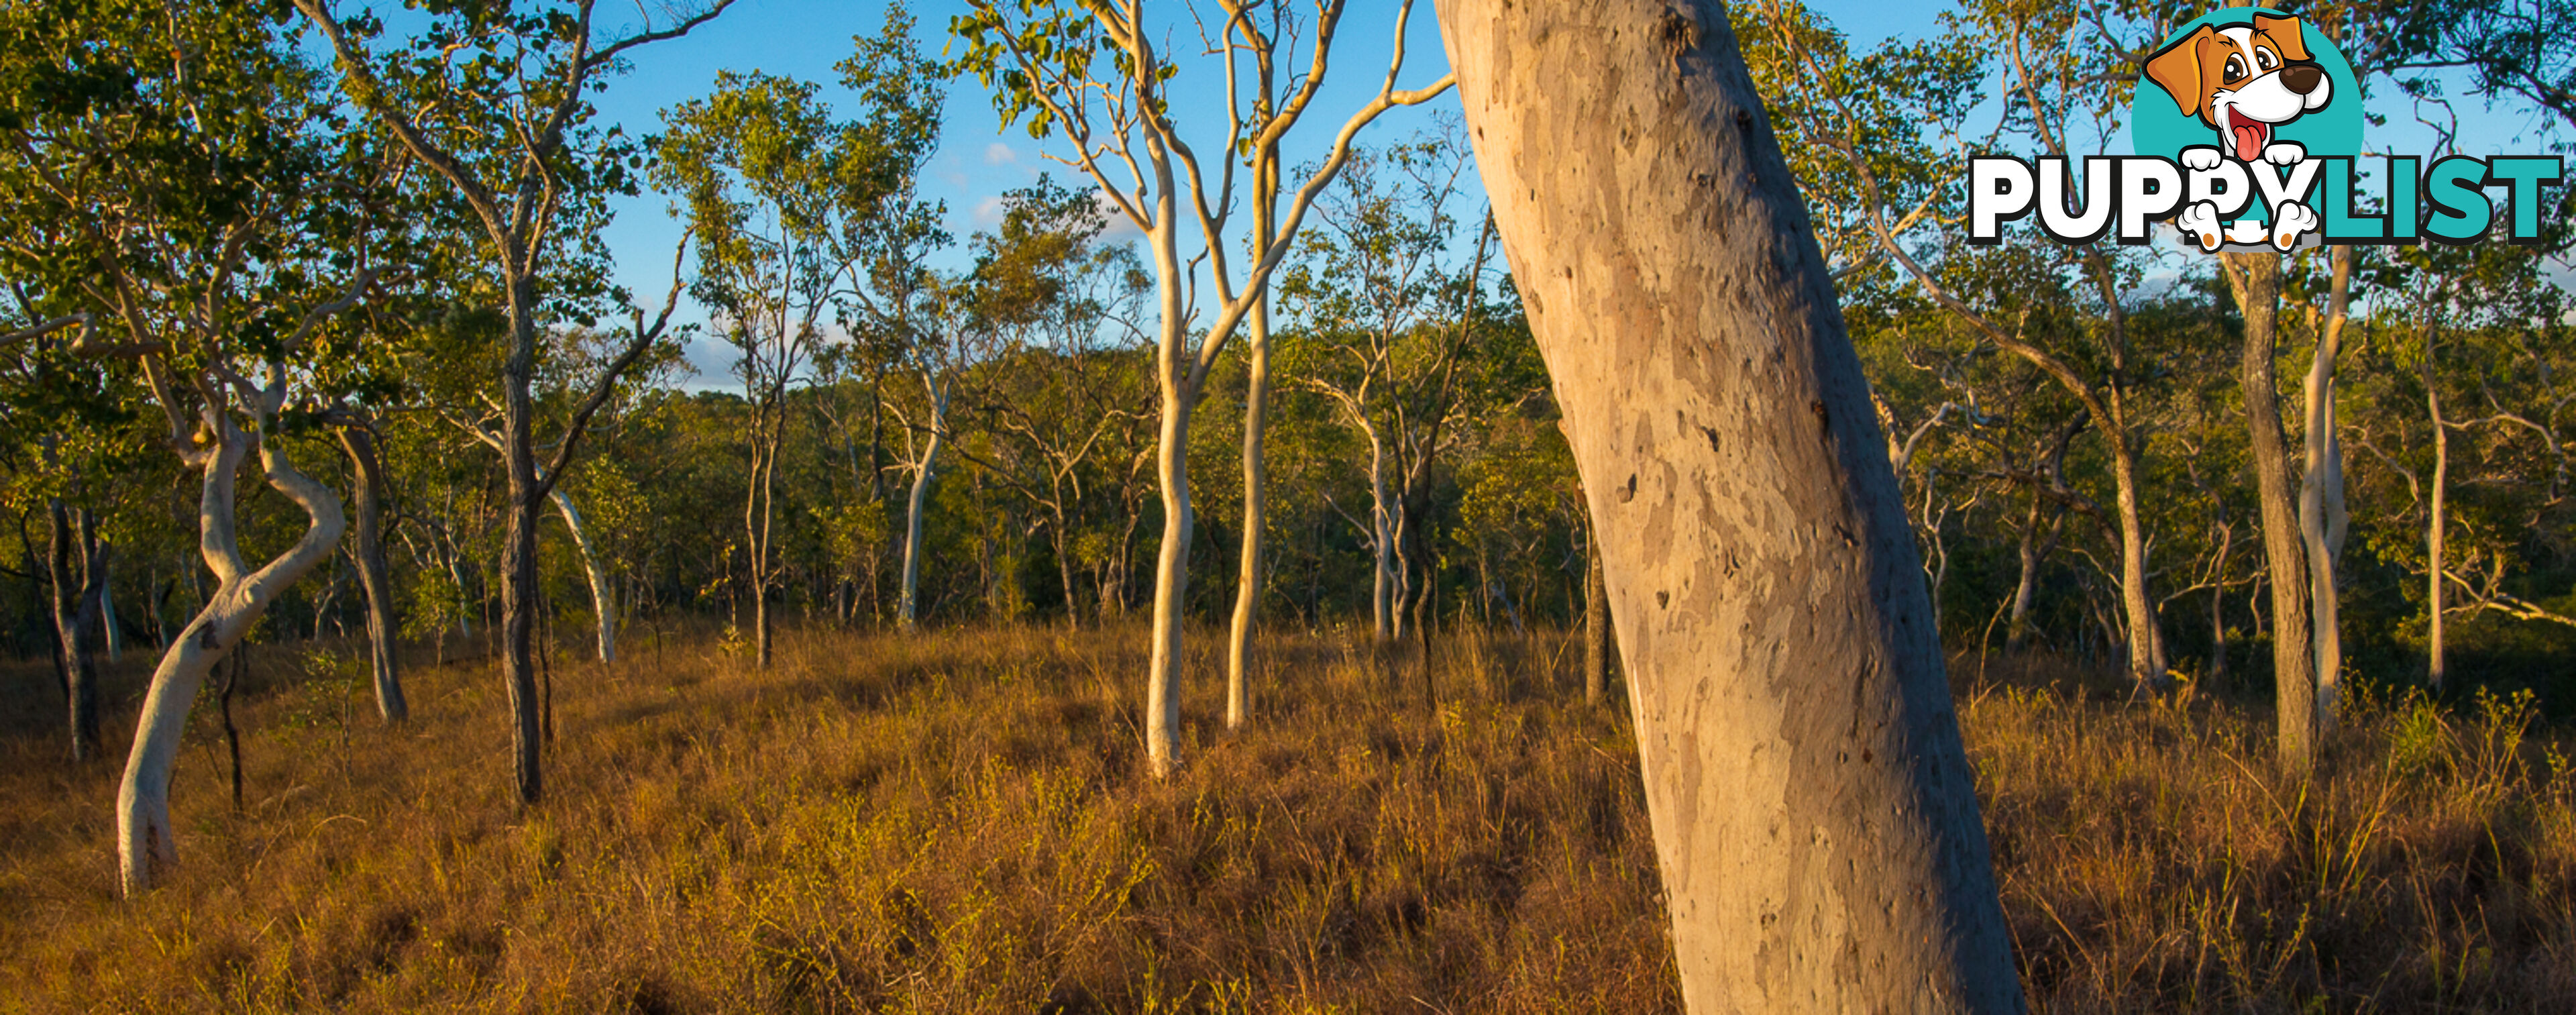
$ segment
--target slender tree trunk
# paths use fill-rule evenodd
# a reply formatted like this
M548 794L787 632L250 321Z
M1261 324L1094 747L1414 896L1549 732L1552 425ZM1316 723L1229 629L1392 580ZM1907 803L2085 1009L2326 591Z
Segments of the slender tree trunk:
M769 608L772 576L772 538L774 475L783 432L783 407L779 403L782 393L773 391L762 415L778 415L777 421L756 418L753 438L756 444L746 511L746 534L750 552L749 574L753 601L755 669L767 670L771 664L772 632Z
M2311 604L2315 699L2312 725L2320 741L2332 736L2337 724L2341 661L2337 567L2346 526L2341 450L2337 429L2334 370L2346 317L2353 252L2350 246L2332 247L2332 279L2328 309L2303 389L2306 404L2304 462L2299 499L2299 528L2308 566L2309 600Z
M1247 320L1249 371L1243 440L1244 504L1237 586L1227 649L1227 728L1238 729L1250 722L1251 706L1248 687L1250 647L1262 585L1262 558L1266 516L1266 473L1264 451L1270 346L1267 300L1266 295L1250 309ZM1266 222L1256 222L1256 236L1271 235Z
M1159 415L1155 462L1157 484L1163 512L1163 534L1158 548L1153 606L1145 726L1149 770L1156 779L1169 777L1177 763L1177 739L1180 723L1179 681L1185 659L1183 647L1188 557L1194 526L1186 459L1191 413L1197 398L1189 383L1193 355L1188 342L1182 298L1183 269L1177 251L1177 203L1167 159L1157 153L1158 197L1153 229L1148 237L1157 272L1161 316L1156 355L1156 378Z
M98 546L93 556L97 566L96 583L100 634L106 659L111 664L121 662L122 646L122 634L113 596L111 549L102 544Z
M2225 679L2228 669L2228 647L2227 630L2224 620L2224 593L2233 538L2233 525L2221 525L2219 532L2220 538L2214 571L2211 609L2212 643L2209 682L2214 687Z
M2122 396L2114 390L2112 428L2106 435L2112 445L2116 500L2120 526L2122 610L2127 628L2127 663L2135 694L2153 694L2165 689L2168 665L2163 646L2160 623L2148 585L2149 565L2145 529L2140 513L2138 453L2129 431Z
M2029 631L2029 618L2035 602L2035 589L2037 574L2047 548L2042 546L2039 532L2046 496L2035 488L2032 493L2032 504L2018 542L2019 573L2007 625L2007 654L2018 654L2024 649ZM2062 524L2061 517L2055 522Z
M1584 692L1587 705L1599 706L1606 697L1612 646L1612 629L1607 592L1604 583L1600 546L1597 533L1588 549L1584 587Z
M2447 425L2444 420L2436 380L2436 329L2426 326L2421 367L2435 458L2430 481L2429 516L2427 526L2428 572L2428 682L2437 693L2444 689L2447 677L2445 598L2447 475L2449 462Z
M1442 0L1441 23L1481 169L1537 341L1551 369L1602 546L1685 1003L1694 1012L2015 1012L2024 1005L1916 552L1868 393L1801 199L1743 65L1723 7L1713 0Z
M155 867L176 862L176 849L168 807L170 775L192 704L206 677L286 589L330 555L346 524L340 500L329 488L298 472L275 446L220 419L217 446L205 452L200 514L202 551L220 583L207 604L161 657L143 705L118 797L118 843L122 889L129 898L151 885ZM253 572L241 560L236 537L236 489L239 466L256 446L268 484L296 503L308 515L309 527L292 549Z
M564 522L580 559L594 608L596 654L601 662L612 662L616 659L617 602L613 580L607 571L604 559L589 537L583 516L561 486L557 485L548 495Z
M2303 776L2314 768L2316 691L2308 603L2308 572L2299 530L2293 469L2279 412L2275 366L2279 299L2281 292L2279 255L2267 253L2220 254L2243 317L2242 392L2247 409L2249 440L2257 474L2264 544L2270 580L2278 730L2277 759L2284 771Z
M513 329L512 350L504 365L502 454L506 481L505 531L499 565L501 592L500 642L497 648L511 715L513 769L518 796L523 805L538 803L543 792L541 708L533 659L533 630L539 583L538 542L542 498L532 442L533 408L529 391L534 371L536 288L532 277L524 275L512 280L510 313Z
M919 575L923 556L921 550L927 501L938 461L946 436L947 387L943 383L933 389L932 431L909 494L902 575L899 593L898 626L908 632L917 624Z
M400 723L409 717L395 650L399 633L393 589L383 542L384 471L373 434L361 427L345 426L338 429L339 438L352 463L356 511L355 549L367 608L367 624L374 689L381 720L390 723Z
M1062 491L1058 489L1056 502L1051 507L1055 528L1052 534L1066 616L1066 625L1069 630L1079 630L1081 626L1074 563L1069 555L1072 544L1068 514L1062 507Z
M1374 640L1381 647L1397 639L1395 608L1395 527L1386 477L1384 445L1373 427L1369 427L1363 415L1362 424L1372 449L1369 471L1373 560L1372 610Z
M58 499L51 502L50 579L52 621L58 647L57 665L65 692L71 757L75 763L87 760L101 744L96 667L86 635L94 620L96 587L91 576L98 570L91 561L94 524L88 509L70 510Z

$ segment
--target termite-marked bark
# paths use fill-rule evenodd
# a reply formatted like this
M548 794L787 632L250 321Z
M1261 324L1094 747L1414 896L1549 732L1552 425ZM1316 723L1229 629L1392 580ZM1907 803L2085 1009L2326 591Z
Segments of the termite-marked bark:
M1845 334L1828 271L1720 5L1712 0L1440 0L1440 19L1483 176L1533 330L1551 372L1595 522L1637 735L1684 998L1693 1012L2012 1012L2024 1006L1918 560L1859 362Z

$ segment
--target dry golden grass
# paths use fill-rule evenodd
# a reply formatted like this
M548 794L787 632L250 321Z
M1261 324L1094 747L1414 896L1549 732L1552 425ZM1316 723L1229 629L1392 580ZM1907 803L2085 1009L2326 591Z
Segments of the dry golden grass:
M676 639L657 652L639 630L619 667L560 664L548 800L524 813L509 798L500 687L479 664L412 671L413 724L384 731L342 657L263 647L236 715L245 731L246 809L233 813L213 706L201 707L174 793L184 868L133 904L113 896L112 765L66 768L42 666L8 669L0 739L0 1011L193 1011L1654 1012L1679 1008L1625 717L1580 706L1563 638L1448 640L1431 708L1413 666L1382 673L1347 636L1285 637L1265 649L1273 679L1256 729L1223 733L1212 659L1194 659L1184 771L1166 784L1143 778L1134 718L1141 632L955 631L916 638L787 634L775 669L750 674L710 638ZM1961 696L2032 1000L2045 1011L2576 1011L2576 824L2562 751L2511 703L2447 715L2412 701L2363 706L2327 777L2303 792L2264 775L2269 743L2257 718L2211 703L2132 708L2090 698L2064 669L2024 662Z

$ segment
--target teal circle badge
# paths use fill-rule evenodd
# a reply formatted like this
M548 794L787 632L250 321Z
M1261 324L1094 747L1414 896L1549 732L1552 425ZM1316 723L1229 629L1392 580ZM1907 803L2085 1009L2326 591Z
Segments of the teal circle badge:
M2131 107L2130 128L2133 149L2137 155L2178 158L2185 147L2212 146L2239 162L2260 163L2271 146L2286 143L2301 146L2307 158L2359 155L2364 117L2359 84L2345 56L2317 27L2296 16L2266 8L2228 8L2184 22L2143 62Z

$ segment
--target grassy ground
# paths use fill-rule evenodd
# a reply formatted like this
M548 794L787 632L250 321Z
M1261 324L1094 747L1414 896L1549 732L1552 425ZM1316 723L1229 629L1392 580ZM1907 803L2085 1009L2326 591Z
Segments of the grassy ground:
M1580 706L1563 638L1449 640L1440 651L1434 709L1414 668L1383 676L1348 637L1286 637L1264 651L1274 679L1256 729L1222 733L1212 659L1194 659L1183 772L1163 784L1142 777L1135 717L1142 633L969 632L899 638L786 634L773 670L751 674L713 639L673 639L658 649L638 630L618 668L559 663L548 800L524 812L509 799L500 686L481 663L412 671L413 724L382 730L345 654L262 647L235 710L245 762L243 808L233 810L219 718L201 706L174 790L184 866L168 884L131 904L114 898L110 764L72 770L62 761L50 675L39 665L0 673L0 1011L252 1011L1649 1012L1679 1007L1625 717ZM2576 1011L2576 786L2563 746L2514 701L2437 710L2414 700L2364 702L2323 779L2305 790L2268 778L2262 718L2218 702L2132 708L2094 697L2067 667L2029 660L1958 682L2012 922L2034 1002L2050 1011ZM122 673L110 729L129 724L135 673Z

